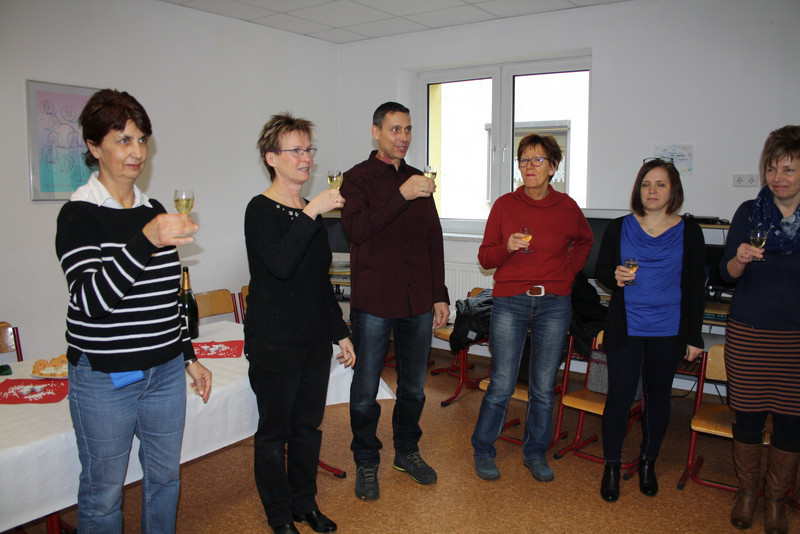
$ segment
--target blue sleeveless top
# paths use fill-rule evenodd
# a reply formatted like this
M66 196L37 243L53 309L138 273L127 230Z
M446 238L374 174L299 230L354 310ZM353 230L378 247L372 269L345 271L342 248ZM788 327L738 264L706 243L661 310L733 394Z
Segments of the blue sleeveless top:
M643 230L633 214L624 217L620 245L620 264L624 265L624 258L633 257L638 259L639 268L636 272L636 285L625 285L624 292L628 331L628 335L658 337L675 336L679 333L684 223L683 220L659 236L654 237L649 235Z

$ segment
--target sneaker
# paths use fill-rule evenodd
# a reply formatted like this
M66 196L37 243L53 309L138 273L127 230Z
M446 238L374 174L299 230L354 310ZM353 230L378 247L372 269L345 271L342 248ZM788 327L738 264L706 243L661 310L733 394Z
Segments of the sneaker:
M403 472L408 472L413 480L419 484L428 485L437 482L437 474L421 457L419 452L415 451L405 456L396 456L394 462L394 468Z
M484 480L495 480L500 478L500 473L493 458L485 457L475 457L475 467L478 477Z
M544 482L548 482L554 480L554 473L547 463L546 459L542 456L536 456L524 461L524 465L530 470L532 475L537 481Z
M377 474L379 465L368 465L358 466L356 473L355 493L358 498L364 500L376 500L379 496L379 487Z

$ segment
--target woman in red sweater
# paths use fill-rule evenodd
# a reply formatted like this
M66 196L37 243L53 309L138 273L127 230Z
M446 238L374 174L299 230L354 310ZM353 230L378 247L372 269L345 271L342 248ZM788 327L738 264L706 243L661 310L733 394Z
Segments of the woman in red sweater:
M490 213L478 257L484 269L495 269L490 334L492 357L491 381L482 403L472 439L476 471L479 477L486 480L498 479L500 475L495 463L496 450L494 444L504 426L508 401L514 391L526 336L530 330L529 398L523 447L524 464L538 481L547 482L555 478L544 457L551 440L554 385L571 316L571 288L576 273L582 269L593 242L592 232L581 210L569 196L553 189L550 182L562 158L561 151L554 137L531 134L521 140L516 154L524 184L515 191L498 198Z

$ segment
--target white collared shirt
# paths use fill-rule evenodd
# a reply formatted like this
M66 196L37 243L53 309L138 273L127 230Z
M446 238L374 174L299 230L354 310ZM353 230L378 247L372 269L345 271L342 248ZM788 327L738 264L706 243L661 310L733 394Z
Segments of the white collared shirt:
M70 201L84 201L89 202L101 207L106 207L116 209L124 209L124 207L112 197L105 186L98 180L99 172L95 171L91 175L88 182L74 191L70 197ZM152 209L152 206L147 196L134 184L133 187L135 197L132 209L143 205Z

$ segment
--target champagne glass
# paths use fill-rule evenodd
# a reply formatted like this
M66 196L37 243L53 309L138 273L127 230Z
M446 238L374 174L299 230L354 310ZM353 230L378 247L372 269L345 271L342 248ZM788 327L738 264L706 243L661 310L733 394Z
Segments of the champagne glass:
M327 177L329 188L338 190L341 187L343 179L342 172L341 170L327 170Z
M193 190L187 189L176 189L174 195L174 201L177 211L182 214L189 214L193 208L194 202L194 194Z
M430 165L425 165L423 171L424 176L434 181L437 175L437 170L436 166Z
M639 265L638 264L638 259L634 257L628 257L630 258L625 258L624 262L624 266L632 272L635 273L638 269ZM630 280L625 282L625 285L636 285L636 280Z
M752 229L750 235L750 243L753 247L760 248L764 248L766 241L766 232L762 227L757 227ZM753 257L752 260L754 262L759 262L766 261L762 258L759 258Z
M520 233L524 234L523 240L529 243L532 239L532 233L530 227L520 227ZM523 249L519 251L523 254L529 254L532 252L529 247L528 249Z

